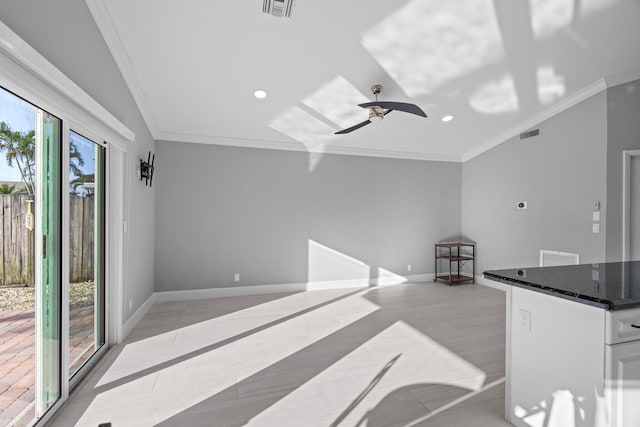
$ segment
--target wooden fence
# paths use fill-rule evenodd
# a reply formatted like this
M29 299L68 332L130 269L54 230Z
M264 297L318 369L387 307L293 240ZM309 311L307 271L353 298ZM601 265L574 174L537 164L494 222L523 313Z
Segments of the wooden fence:
M28 211L28 196L23 194L0 195L1 208L0 213L0 286L5 285L26 284L33 285L35 265L34 256L34 233L26 228L26 215ZM93 225L95 208L93 197L83 197L71 194L69 214L70 224L70 282L77 282L93 280L94 250L94 229ZM35 205L31 210L35 215Z

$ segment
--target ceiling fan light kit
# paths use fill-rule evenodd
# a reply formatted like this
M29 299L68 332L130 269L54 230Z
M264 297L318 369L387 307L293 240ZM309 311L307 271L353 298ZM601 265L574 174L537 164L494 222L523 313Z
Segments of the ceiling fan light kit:
M371 92L375 97L375 101L367 103L359 104L360 107L368 109L369 118L365 121L346 129L334 133L337 134L344 134L349 133L373 122L381 121L385 115L395 110L413 114L423 117L427 117L423 110L415 104L404 103L400 102L378 101L378 96L382 90L382 85L376 84L371 87Z
M380 107L374 106L370 106L372 107L368 107L369 113L369 121L373 122L377 122L382 120L384 117L384 110Z

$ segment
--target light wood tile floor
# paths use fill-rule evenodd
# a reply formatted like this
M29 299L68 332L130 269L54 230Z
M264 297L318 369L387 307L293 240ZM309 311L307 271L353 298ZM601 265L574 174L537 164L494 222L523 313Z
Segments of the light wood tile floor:
M310 427L359 426L363 427L416 426L510 426L504 419L504 367L505 293L479 285L450 286L429 282L363 289L347 289L163 303L153 306L122 345L114 346L77 389L50 426L94 426L109 422L114 426L282 426Z

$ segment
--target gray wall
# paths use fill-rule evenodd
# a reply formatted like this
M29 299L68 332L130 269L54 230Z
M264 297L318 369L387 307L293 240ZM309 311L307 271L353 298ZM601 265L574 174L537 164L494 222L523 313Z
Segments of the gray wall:
M407 263L412 265L412 274L433 272L433 242L458 236L460 229L460 164L331 155L324 156L310 172L310 155L306 153L166 142L158 141L157 146L157 173L156 262L157 291L331 280L359 279L365 270L370 277L378 277L378 267L402 275L407 274ZM240 273L240 282L233 283L233 273Z
M599 262L605 259L606 180L606 93L602 92L541 123L539 136L521 141L515 137L463 164L462 171L462 234L478 243L478 271L495 268L539 265L539 249L555 250L580 254L580 263ZM594 201L601 201L601 234L592 234L592 207ZM516 210L516 201L528 201L528 210Z
M608 102L607 107L608 122L607 133L607 187L608 207L606 244L607 252L607 261L620 261L622 257L622 176L623 150L640 149L640 80L630 82L607 89Z
M84 0L63 0L55 1L21 0L3 2L0 18L3 22L78 85L134 132L137 138L132 148L134 159L140 158L150 150L154 150L154 142L131 94L92 17ZM129 235L129 255L123 311L126 320L154 291L154 260L153 256L154 238L154 213L155 195L154 190L142 185L135 179L137 164L131 164L128 173L133 175L130 198ZM129 310L128 299L133 299L133 310Z

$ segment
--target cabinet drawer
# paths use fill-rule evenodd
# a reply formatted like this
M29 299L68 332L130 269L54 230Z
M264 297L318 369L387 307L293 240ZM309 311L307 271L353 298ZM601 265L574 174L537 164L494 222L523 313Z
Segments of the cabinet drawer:
M640 308L635 309L615 311L606 311L606 335L605 339L606 344L614 344L626 342L634 340L640 340Z

